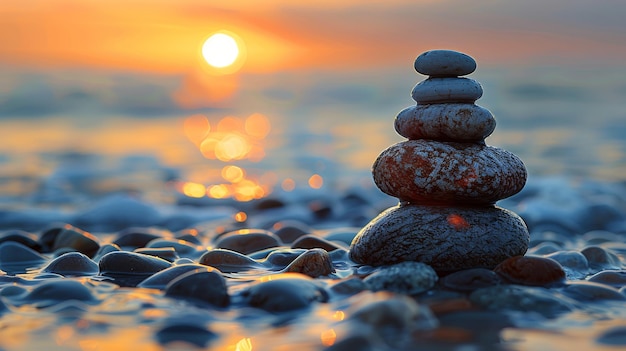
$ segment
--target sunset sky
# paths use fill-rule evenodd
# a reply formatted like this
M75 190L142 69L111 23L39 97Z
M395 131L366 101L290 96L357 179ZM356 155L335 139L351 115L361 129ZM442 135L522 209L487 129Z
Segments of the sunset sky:
M95 96L101 106L129 103L123 96L133 91L138 100L136 107L147 113L154 110L224 106L236 95L244 75L274 77L285 72L362 72L371 72L398 67L409 69L415 56L428 49L447 48L465 52L475 57L481 66L575 65L622 66L626 55L626 3L618 1L556 0L503 1L493 0L461 1L457 0L311 1L255 0L220 1L192 0L171 1L159 0L29 0L5 2L0 9L0 79L0 102L6 105L0 109L0 115L44 113L47 108L53 110L61 105L73 105L80 97ZM223 76L210 71L200 54L200 47L210 34L220 30L227 30L237 35L245 44L245 61L237 73ZM20 108L26 100L45 100L46 89L55 91L51 104L34 110ZM173 107L164 105L163 98L171 100Z

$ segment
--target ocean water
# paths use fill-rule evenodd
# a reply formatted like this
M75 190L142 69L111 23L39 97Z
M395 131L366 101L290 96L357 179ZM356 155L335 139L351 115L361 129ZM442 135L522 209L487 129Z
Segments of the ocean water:
M10 105L11 97L4 97L3 116L0 120L0 198L4 204L18 204L26 199L37 201L73 202L73 196L94 196L122 190L139 192L150 198L165 200L172 190L196 197L218 197L245 200L267 196L277 189L293 190L314 187L348 187L352 184L371 185L370 166L384 148L403 139L394 131L393 119L400 110L413 104L410 94L413 85L424 78L408 67L369 72L297 72L243 76L238 79L238 91L220 108L177 109L161 108L140 89L125 92L133 108L124 110L102 105L80 104L82 94L56 97L49 112L42 108L36 113L25 114ZM557 175L622 182L626 175L626 69L611 67L527 67L518 68L482 68L472 75L484 88L483 97L476 103L493 111L498 124L486 143L515 152L527 165L530 178ZM38 88L29 96L34 105L46 100ZM215 147L229 150L230 155L216 155ZM227 167L232 174L224 176Z

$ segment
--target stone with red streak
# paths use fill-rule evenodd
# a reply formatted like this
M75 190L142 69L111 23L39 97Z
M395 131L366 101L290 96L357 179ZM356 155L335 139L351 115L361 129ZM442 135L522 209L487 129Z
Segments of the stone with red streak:
M474 143L441 142L428 140L409 140L392 145L381 153L373 165L372 174L377 187L385 193L411 203L426 204L460 204L479 205L492 204L501 199L514 195L523 188L527 175L524 164L517 156L503 149Z

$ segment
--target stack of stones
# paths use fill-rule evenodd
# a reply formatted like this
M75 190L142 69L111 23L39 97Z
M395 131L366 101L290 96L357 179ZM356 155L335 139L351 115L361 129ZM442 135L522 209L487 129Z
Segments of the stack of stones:
M514 195L524 187L527 175L523 162L515 155L505 150L486 145L484 139L494 131L496 122L490 111L473 103L482 96L482 86L473 79L459 77L472 73L476 67L474 59L462 53L448 50L436 50L423 53L415 61L415 71L430 77L415 86L411 95L418 104L402 110L395 119L395 130L408 140L392 145L379 155L372 168L374 181L380 190L400 200L399 205L387 209L363 228L351 243L350 256L354 262L376 266L392 264L404 261L418 261L431 265L440 275L471 268L493 268L509 257L525 254L529 241L528 229L520 217L511 211L495 206L496 201Z

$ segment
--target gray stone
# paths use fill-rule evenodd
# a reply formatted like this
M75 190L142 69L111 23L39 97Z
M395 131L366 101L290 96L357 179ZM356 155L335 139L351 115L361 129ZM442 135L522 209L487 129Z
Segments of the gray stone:
M395 119L395 130L402 136L409 139L430 139L442 141L481 141L492 133L496 126L496 121L490 111L482 107L473 104L455 103L445 104L417 105L406 108L399 113Z
M509 310L525 312L536 312L548 318L553 318L566 313L576 310L576 302L564 296L560 296L540 287L531 287L515 285L499 285L476 290L469 297L471 302L481 307L491 310Z
M467 204L472 205L491 204L501 199L514 195L522 189L526 181L527 175L523 162L515 155L505 150L485 145L424 140L409 140L392 145L380 154L374 164L372 170L374 181L380 190L403 201L422 204Z
M524 254L528 248L529 236L526 226L519 216L508 210L493 206L473 208L467 207L400 205L388 209L375 218L359 232L352 243L350 257L354 262L376 266L393 264L405 261L417 261L430 265L439 275L471 268L483 268L492 269L501 262L510 257Z
M473 103L481 97L483 93L483 89L479 83L473 79L467 78L445 77L447 78L429 78L418 83L412 90L412 98L419 104L454 103Z
M476 68L476 61L471 57L465 54L456 51L448 50L432 50L423 53L417 57L414 63L415 70L419 73L430 76L460 76L472 73Z
M372 291L389 291L404 294L418 294L433 288L438 279L436 272L429 266L420 262L402 262L391 266L384 267L365 278L364 281Z

